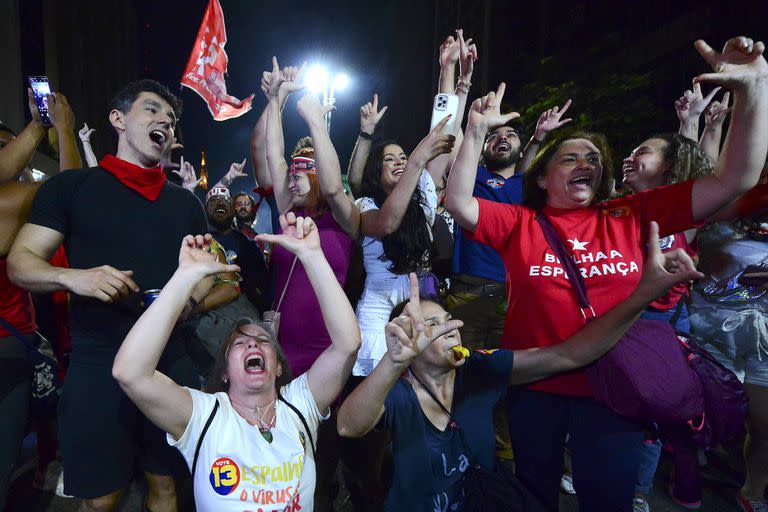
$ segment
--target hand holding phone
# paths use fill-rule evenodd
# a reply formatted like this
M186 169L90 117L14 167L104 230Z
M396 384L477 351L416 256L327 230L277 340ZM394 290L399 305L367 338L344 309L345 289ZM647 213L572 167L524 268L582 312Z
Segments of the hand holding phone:
M51 91L48 79L46 76L29 76L28 79L40 117L40 123L47 127L52 126L48 112L48 96L51 95Z
M443 134L453 134L455 124L457 117L459 103L458 96L452 94L440 93L435 96L430 126L430 131L441 121L448 115L452 115L451 119L447 123L443 130Z

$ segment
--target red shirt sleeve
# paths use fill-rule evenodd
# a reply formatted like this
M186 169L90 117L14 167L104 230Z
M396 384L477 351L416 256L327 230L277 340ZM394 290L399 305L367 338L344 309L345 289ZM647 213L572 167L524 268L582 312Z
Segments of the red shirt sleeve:
M478 203L479 209L478 221L474 233L467 230L463 230L465 236L469 239L489 246L499 252L507 245L510 235L515 229L519 223L520 219L520 206L489 201L481 198L476 198Z
M611 206L615 205L627 204L639 215L640 227L643 239L647 239L647 231L651 221L656 221L659 225L659 237L670 236L703 225L703 223L694 223L692 209L692 190L695 179L675 184L659 187L655 189L639 193L620 199L607 202Z

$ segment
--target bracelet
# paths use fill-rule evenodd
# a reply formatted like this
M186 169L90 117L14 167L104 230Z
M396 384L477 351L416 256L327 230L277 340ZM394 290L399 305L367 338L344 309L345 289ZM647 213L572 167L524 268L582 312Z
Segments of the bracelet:
M471 82L467 81L460 77L458 81L456 86L456 90L462 92L466 94L468 94L469 91L471 86Z
M535 143L539 145L543 145L545 141L544 140L540 140L535 137L535 135L531 138L531 142Z
M359 133L359 137L370 141L373 140L373 134L370 134L361 130Z

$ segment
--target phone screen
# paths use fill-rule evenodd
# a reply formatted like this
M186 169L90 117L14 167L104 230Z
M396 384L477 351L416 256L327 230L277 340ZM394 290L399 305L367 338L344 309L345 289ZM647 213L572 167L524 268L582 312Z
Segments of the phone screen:
M29 81L40 115L42 124L46 126L51 126L50 119L48 113L48 102L47 95L51 94L50 86L47 77L43 76L30 76Z

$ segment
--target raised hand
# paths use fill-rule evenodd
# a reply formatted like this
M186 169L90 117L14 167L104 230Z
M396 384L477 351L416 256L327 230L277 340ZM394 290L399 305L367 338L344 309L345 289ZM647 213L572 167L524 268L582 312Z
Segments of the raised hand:
M450 320L443 325L429 326L424 320L421 308L419 294L419 284L415 273L409 273L410 299L404 310L402 315L389 322L385 327L385 335L389 357L397 364L408 365L434 341L445 334L463 326L463 322L459 320Z
M202 178L198 179L192 165L188 162L184 160L183 155L180 160L179 169L171 171L180 177L182 181L181 186L184 188L193 192L202 180Z
M681 248L662 253L659 242L659 228L656 222L652 220L649 230L647 255L638 289L647 299L655 299L664 295L676 284L700 279L704 277L702 273L697 271L695 265L689 255Z
M273 244L277 244L300 257L311 253L322 252L319 234L315 223L312 218L297 216L292 212L288 212L286 215L280 215L279 219L282 230L282 234L261 234L256 237L256 240Z
M505 124L511 120L519 117L520 113L512 112L505 114L501 114L500 108L505 92L505 83L501 82L496 92L492 91L485 96L474 101L471 106L467 125L485 132Z
M568 109L572 103L571 99L568 99L562 108L556 106L543 112L538 119L535 130L534 139L538 141L543 141L549 132L562 126L572 121L572 118L561 119L562 117Z
M700 83L695 82L690 90L686 90L679 99L675 101L675 107L679 120L683 123L694 122L698 120L700 115L704 112L714 96L721 88L716 86L705 98L702 94Z
M319 100L316 94L309 92L302 97L297 103L297 110L301 117L306 121L314 120L319 121L323 119L326 113L335 111L337 107L330 105L322 105Z
M229 183L240 177L246 177L247 173L244 169L246 160L244 159L241 163L233 162L224 178L222 178L222 181L227 180L226 182ZM194 170L192 170L192 171L194 175Z
M32 121L37 123L41 123L41 118L33 92L31 88L27 88L28 106L30 113L32 117Z
M184 237L179 253L179 269L193 273L199 279L213 274L237 272L241 269L237 266L219 262L216 255L211 250L212 237L209 233L204 235L188 235Z
M378 124L389 107L384 105L379 111L378 104L378 96L375 92L372 103L371 101L360 107L360 131L370 134L373 134Z
M75 115L69 104L65 95L61 93L53 93L47 96L48 100L48 112L51 123L59 133L74 131L75 121Z
M408 159L409 161L417 165L419 169L425 168L426 164L441 154L446 154L451 152L455 143L455 135L447 135L442 133L445 126L452 116L448 115L442 119L418 145L412 152Z
M722 102L714 101L711 102L704 112L706 126L715 126L722 125L728 113L733 109L729 108L730 96L730 92L726 91L723 96Z
M706 82L722 86L732 90L740 90L748 86L765 80L768 76L768 64L763 56L765 45L761 42L755 42L749 38L742 36L727 40L722 52L718 52L711 47L703 40L696 40L695 45L698 52L711 67L714 72L700 75L693 80L696 82Z
M471 38L465 41L463 37L463 29L457 30L457 35L459 46L459 58L460 72L459 76L465 81L470 81L473 71L474 62L478 61L478 53L476 45L472 43L472 39Z
M78 131L78 135L83 144L90 143L90 139L91 135L95 132L95 129L89 129L87 123L84 123L84 127Z
M459 61L459 42L452 36L448 36L441 45L439 49L439 63L442 68L453 66Z

